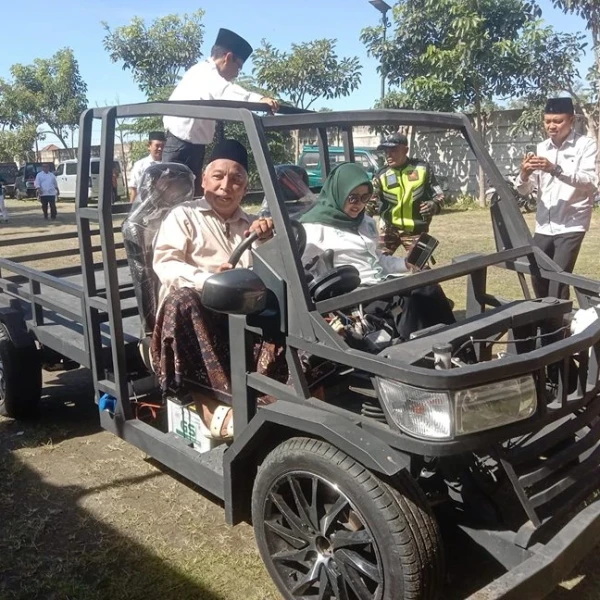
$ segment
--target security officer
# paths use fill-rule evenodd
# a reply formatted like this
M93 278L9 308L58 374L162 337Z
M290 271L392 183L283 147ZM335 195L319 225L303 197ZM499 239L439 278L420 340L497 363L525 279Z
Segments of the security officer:
M385 151L387 166L381 169L374 178L374 198L379 204L380 220L379 227L380 231L379 246L383 254L393 255L401 244L407 250L419 234L428 232L432 217L440 212L444 199L443 191L437 182L430 166L420 159L408 157L408 139L404 134L396 133L383 141L377 148Z

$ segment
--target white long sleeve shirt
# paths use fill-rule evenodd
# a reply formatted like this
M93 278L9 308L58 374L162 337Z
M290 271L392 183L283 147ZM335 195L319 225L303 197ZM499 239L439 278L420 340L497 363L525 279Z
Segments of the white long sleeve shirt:
M563 172L558 178L542 171L534 171L525 183L518 177L515 183L518 191L523 194L528 194L537 189L538 194L535 233L552 236L562 234L587 231L590 224L593 206L591 197L598 183L596 172L597 144L592 138L572 132L559 148L549 139L537 144L537 155L546 158L552 163L561 167Z
M34 187L39 190L41 196L56 196L58 192L58 186L56 178L54 173L50 172L46 173L41 171L35 176Z
M262 99L261 95L248 91L236 84L229 82L220 75L214 60L210 59L192 66L183 76L168 100L222 100L258 102ZM211 120L174 117L164 116L163 122L166 129L179 139L195 144L201 144L206 145L212 142L215 130L215 122Z
M375 221L370 216L365 216L360 226L357 234L330 226L314 223L303 223L307 236L306 248L301 261L306 264L315 257L330 249L334 251L334 266L353 265L358 269L361 279L361 285L368 286L380 283L389 277L408 273L404 258L384 255L377 250L378 233Z
M135 162L132 168L130 178L128 184L129 188L133 188L138 189L143 175L147 168L154 164L161 162L162 161L155 161L149 153L147 156Z

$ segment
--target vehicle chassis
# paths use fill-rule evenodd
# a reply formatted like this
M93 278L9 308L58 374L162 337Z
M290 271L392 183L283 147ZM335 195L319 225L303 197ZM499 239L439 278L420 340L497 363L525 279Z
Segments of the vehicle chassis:
M532 238L509 189L468 119L464 115L391 110L314 113L297 111L275 116L257 116L258 105L225 103L175 103L171 102L88 109L80 122L79 168L76 212L82 268L82 285L63 280L74 268L44 273L10 260L0 258L0 316L15 346L30 344L32 336L42 347L91 369L96 396L115 400L110 410L100 410L101 425L224 502L227 520L231 525L250 518L252 487L260 460L281 441L298 436L325 440L372 472L388 479L410 469L415 457L447 457L494 448L528 518L516 532L476 528L466 521L457 525L509 571L474 594L473 598L542 598L600 539L600 500L581 506L598 487L600 397L598 393L600 342L600 320L576 336L539 348L526 348L499 361L482 362L459 369L436 370L423 366L423 358L433 345L488 335L500 326L528 333L539 319L562 319L573 307L568 301L539 302L531 298L525 275L541 276L573 287L582 309L599 303L600 282L563 272L532 243ZM177 435L163 432L134 416L133 399L156 391L156 377L140 366L136 342L124 329L124 321L138 315L131 283L119 279L117 249L113 219L128 213L130 205L111 203L111 179L116 119L168 115L240 122L244 124L278 235L254 251L254 270L276 296L280 312L274 327L284 338L292 385L284 385L254 372L251 359L252 340L274 326L272 317L229 315L232 365L246 365L231 371L235 438L230 446L221 445L207 453L199 453ZM266 132L310 128L317 129L322 165L329 166L327 128L340 128L347 160L353 160L352 126L375 126L390 125L447 127L461 132L500 196L491 209L497 253L459 257L453 263L316 303L309 296L298 251L269 158ZM526 421L446 441L419 440L367 417L311 397L297 354L302 351L369 374L433 391L454 390L534 373L539 396L536 414ZM460 277L467 277L467 320L396 346L390 354L375 355L351 348L329 327L322 315ZM563 478L532 497L525 483L548 475L539 464L525 471L516 468L564 437L565 430L586 431L554 470L575 459L578 463ZM486 272L492 266L516 271L526 300L512 304L486 292ZM94 118L102 120L99 206L88 203L88 166ZM48 311L80 326L84 344L75 345L48 327ZM558 400L545 402L546 366L558 363ZM511 451L502 446L502 441L535 432L531 445ZM577 389L571 392L566 385L571 358L579 360ZM257 410L256 396L267 393L279 401ZM80 304L75 311L56 299L56 292ZM94 253L101 252L102 263L95 263ZM24 323L23 302L30 306ZM91 241L99 233L100 246Z

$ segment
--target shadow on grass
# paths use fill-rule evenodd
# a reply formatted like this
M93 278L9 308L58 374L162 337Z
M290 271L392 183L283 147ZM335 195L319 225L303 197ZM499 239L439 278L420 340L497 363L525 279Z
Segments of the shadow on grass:
M149 552L145 548L80 507L80 503L86 496L96 494L108 488L132 485L160 475L152 474L118 480L90 489L68 486L60 487L48 484L42 477L27 467L13 453L0 454L0 501L3 513L0 522L0 597L4 600L142 600L158 598L184 600L227 600L224 596L211 591Z
M35 447L50 443L55 444L68 439L88 436L101 431L97 406L94 401L91 373L86 369L78 369L70 371L46 373L40 406L39 416L34 420L21 421L5 420L0 421L0 451L4 448L11 450L17 447Z

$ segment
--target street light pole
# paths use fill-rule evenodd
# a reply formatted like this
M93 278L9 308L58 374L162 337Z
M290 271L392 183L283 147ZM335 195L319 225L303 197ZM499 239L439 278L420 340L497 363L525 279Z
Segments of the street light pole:
M382 14L381 21L383 28L383 37L382 35L383 44L385 46L387 29L390 25L390 21L387 17L387 12L392 8L383 0L369 0L376 10L377 10ZM383 101L385 94L385 82L386 74L383 65L383 57L382 55L381 66L381 101Z

